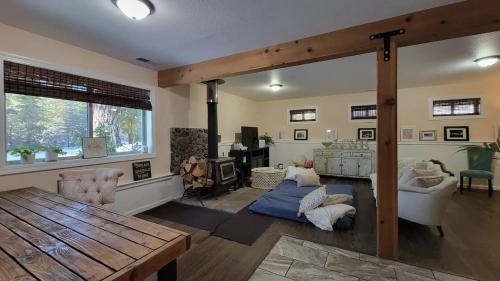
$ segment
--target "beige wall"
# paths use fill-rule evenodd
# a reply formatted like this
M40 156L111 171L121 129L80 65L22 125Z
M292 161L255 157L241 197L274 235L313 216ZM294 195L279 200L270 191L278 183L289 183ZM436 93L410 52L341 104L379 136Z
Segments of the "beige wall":
M257 126L257 107L258 103L254 101L234 95L219 91L218 116L218 127L222 142L234 142L234 134L241 131L241 126ZM189 127L194 128L207 128L207 122L206 86L201 84L191 84L190 89L189 118Z
M438 130L438 141L443 141L443 126L470 126L470 133L471 141L493 141L495 126L500 126L500 79L499 75L492 77L487 77L483 79L455 84L405 89L400 89L398 96L398 119L399 127L414 127L418 130ZM338 95L262 102L258 103L256 114L259 130L269 132L276 140L280 130L284 139L293 139L293 130L297 128L309 129L309 140L320 140L325 138L325 129L330 128L337 128L339 138L357 138L357 128L377 127L375 122L353 122L348 120L348 107L353 104L368 103L375 103L376 97L376 92L366 92L364 93ZM486 112L485 118L472 119L438 120L429 120L428 100L432 97L473 97L481 96L485 98ZM307 124L290 124L287 119L287 110L292 107L317 106L319 122Z
M189 109L189 90L187 86L170 89L157 88L157 76L155 71L140 67L93 52L5 25L0 24L0 52L42 61L52 64L74 69L79 72L89 72L103 79L108 78L134 85L154 88L156 96L156 104L153 112L156 137L154 144L155 148L156 158L151 159L153 178L169 174L170 152L170 140L169 133L170 127L188 127L187 113ZM52 171L34 172L14 175L0 176L0 190L4 190L30 186L37 186L55 192L59 170ZM117 167L124 171L125 175L120 179L120 183L127 183L133 181L132 176L131 160L127 162L113 163L94 167Z

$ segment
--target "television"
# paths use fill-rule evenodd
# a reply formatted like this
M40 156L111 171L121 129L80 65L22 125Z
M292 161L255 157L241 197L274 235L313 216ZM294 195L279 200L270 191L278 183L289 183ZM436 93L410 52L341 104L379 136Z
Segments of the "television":
M242 126L241 129L241 135L242 143L243 145L248 147L249 148L256 148L259 146L258 129L257 127L252 127Z

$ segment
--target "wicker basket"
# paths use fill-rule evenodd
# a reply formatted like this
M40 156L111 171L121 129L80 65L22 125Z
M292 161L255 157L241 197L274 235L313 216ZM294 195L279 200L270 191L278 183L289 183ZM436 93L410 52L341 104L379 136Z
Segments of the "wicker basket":
M272 167L261 167L257 168L251 169L252 173L252 187L262 189L272 189L278 185L282 182L285 176L285 169L276 169Z

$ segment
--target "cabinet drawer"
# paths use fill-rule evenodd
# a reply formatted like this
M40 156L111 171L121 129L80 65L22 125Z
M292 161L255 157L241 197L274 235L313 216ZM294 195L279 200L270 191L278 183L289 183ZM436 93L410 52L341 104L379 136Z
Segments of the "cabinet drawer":
M371 158L371 153L369 152L352 152L351 155L352 157L356 157Z

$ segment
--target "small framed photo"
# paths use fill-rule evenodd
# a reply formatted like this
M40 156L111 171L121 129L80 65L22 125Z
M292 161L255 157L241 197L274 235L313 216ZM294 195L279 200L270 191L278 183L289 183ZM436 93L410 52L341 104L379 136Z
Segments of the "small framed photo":
M416 128L412 127L402 127L400 133L400 140L403 141L412 141L416 140Z
M444 140L447 141L469 141L469 127L467 126L447 126L445 127L444 128Z
M337 140L338 136L337 135L337 130L334 128L328 128L327 130L326 128L325 135L326 136L325 138L326 140L333 141Z
M494 139L498 141L500 141L500 125L498 126L496 126L495 129L495 137Z
M95 158L107 157L107 148L106 139L103 137L83 137L82 140L82 145L83 157L84 159Z
M376 139L376 128L358 128L358 139L361 140L375 141Z
M294 132L294 140L308 140L308 130L306 129L295 129Z
M420 131L419 136L419 140L422 141L437 141L437 131L435 130L429 130L425 131Z

